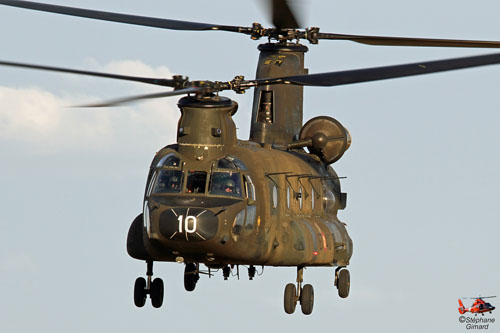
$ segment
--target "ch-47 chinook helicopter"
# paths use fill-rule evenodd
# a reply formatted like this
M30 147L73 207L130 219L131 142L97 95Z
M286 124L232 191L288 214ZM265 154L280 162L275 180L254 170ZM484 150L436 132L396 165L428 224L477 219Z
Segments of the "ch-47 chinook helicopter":
M302 29L286 0L271 0L273 28L265 28L257 22L248 27L208 24L113 13L24 1L0 0L0 4L67 15L166 29L199 31L214 30L245 34L256 40L267 37L268 42L258 46L260 52L255 79L247 80L240 75L229 81L191 81L181 75L170 78L148 78L2 61L1 65L44 70L139 82L173 88L166 92L128 97L84 106L89 107L113 106L140 100L173 96L183 96L178 103L181 114L177 129L177 143L165 147L156 154L150 168L144 197L143 212L134 219L129 229L127 248L129 255L147 263L146 279L140 276L135 282L134 301L137 306L144 307L148 294L154 307L162 306L164 293L163 281L159 278L153 279L153 261L185 263L184 285L186 290L193 291L202 273L212 275L214 270L221 269L226 280L233 269L246 264L250 280L256 275L256 266L297 266L296 284L287 283L284 293L284 306L286 313L294 313L298 301L304 314L312 314L314 299L313 287L309 284L303 285L303 268L313 266L336 267L332 276L340 298L348 297L350 286L348 266L354 247L344 224L337 217L338 211L346 207L346 194L341 191L340 179L330 165L341 158L352 142L349 133L337 120L327 116L316 117L303 124L303 86L333 86L425 74L500 63L500 54L493 54L392 66L315 74L309 74L304 65L304 55L309 49L300 40L316 44L321 40L348 40L369 45L500 48L500 42L348 35L321 32L317 27ZM237 103L218 94L228 89L241 93L255 87L249 140L238 140L232 117L238 108ZM202 270L201 263L209 270Z

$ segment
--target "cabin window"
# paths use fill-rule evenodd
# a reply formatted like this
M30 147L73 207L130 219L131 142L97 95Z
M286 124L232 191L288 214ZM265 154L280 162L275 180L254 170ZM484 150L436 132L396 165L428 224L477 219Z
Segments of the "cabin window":
M299 205L299 209L302 210L303 206L303 192L302 185L299 189L298 197Z
M272 206L273 208L277 208L278 206L278 193L277 186L275 185L273 185L272 194Z
M180 164L180 159L174 153L170 153L166 155L157 163L157 167L178 167Z
M287 186L287 208L290 208L291 195L290 190L290 186Z
M315 206L315 195L314 188L311 188L311 207L314 212Z
M152 192L153 194L168 193L177 193L181 191L182 185L183 175L180 170L171 170L163 169L158 172L156 178L156 182L153 188Z
M329 213L333 213L335 208L335 197L333 193L329 190L326 190L323 199L323 208L325 212Z
M211 179L210 190L209 194L216 195L220 195L234 197L241 197L242 193L240 173L236 172L213 172Z
M189 171L186 186L186 192L189 193L205 193L205 189L207 177L207 172L201 171Z

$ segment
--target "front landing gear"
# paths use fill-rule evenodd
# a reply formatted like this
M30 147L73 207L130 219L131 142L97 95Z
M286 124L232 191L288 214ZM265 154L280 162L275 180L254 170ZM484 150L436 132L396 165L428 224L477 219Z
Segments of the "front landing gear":
M284 307L286 314L290 314L294 313L296 306L298 297L297 296L297 290L294 284L290 283L286 285L284 295Z
M143 307L145 304L147 295L146 290L146 280L142 277L140 277L136 279L134 287L134 302L137 307Z
M152 281L153 269L153 261L147 261L147 280L141 277L137 278L135 282L134 289L134 302L137 307L144 307L148 293L150 296L153 307L157 308L161 307L163 303L164 293L164 284L162 278L157 278Z
M186 263L185 267L184 278L184 286L186 291L194 291L195 288L198 281L200 277L198 272L199 268L198 264L190 263Z
M338 267L335 272L335 281L334 283L338 290L338 295L342 298L347 298L349 294L350 288L350 274L348 270L346 269L341 269L344 267Z
M300 299L301 307L303 314L304 314L308 315L312 313L314 302L314 290L312 286L313 285L307 284L303 287Z
M300 302L302 312L307 315L311 314L313 309L314 301L314 290L311 284L307 284L302 287L303 277L303 267L297 267L297 286L291 283L287 284L285 288L284 297L284 308L286 313L290 314L294 313L296 306L297 302Z

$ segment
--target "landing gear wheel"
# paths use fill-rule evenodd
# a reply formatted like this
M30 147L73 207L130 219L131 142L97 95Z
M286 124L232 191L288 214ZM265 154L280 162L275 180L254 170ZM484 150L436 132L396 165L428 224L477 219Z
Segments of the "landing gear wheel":
M161 307L163 303L164 291L164 284L162 279L160 278L155 278L151 284L150 294L152 306L156 308L157 308Z
M314 291L312 285L308 284L304 285L304 286L302 290L300 299L301 307L303 314L308 315L312 313L314 302Z
M145 305L147 293L146 292L146 281L144 278L140 277L136 279L134 286L134 302L137 307L142 307Z
M194 290L199 279L199 275L200 274L196 273L197 268L196 264L192 263L187 263L185 267L184 278L184 284L185 290L190 292Z
M286 285L284 293L284 307L286 314L290 314L294 313L296 306L297 301L296 294L296 287L294 284L290 283Z
M337 285L338 291L338 295L342 298L347 298L349 294L350 286L350 274L348 270L347 269L343 269L339 272Z

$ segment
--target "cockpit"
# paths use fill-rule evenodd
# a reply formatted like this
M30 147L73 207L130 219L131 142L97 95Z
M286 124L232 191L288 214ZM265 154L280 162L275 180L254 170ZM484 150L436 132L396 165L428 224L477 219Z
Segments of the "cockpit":
M228 155L218 160L213 163L210 171L198 170L191 170L187 169L178 156L174 153L170 153L165 156L157 163L147 191L147 196L154 194L163 194L186 193L197 195L222 196L236 198L241 198L243 194L242 185L242 172L248 170L242 161L233 156Z

